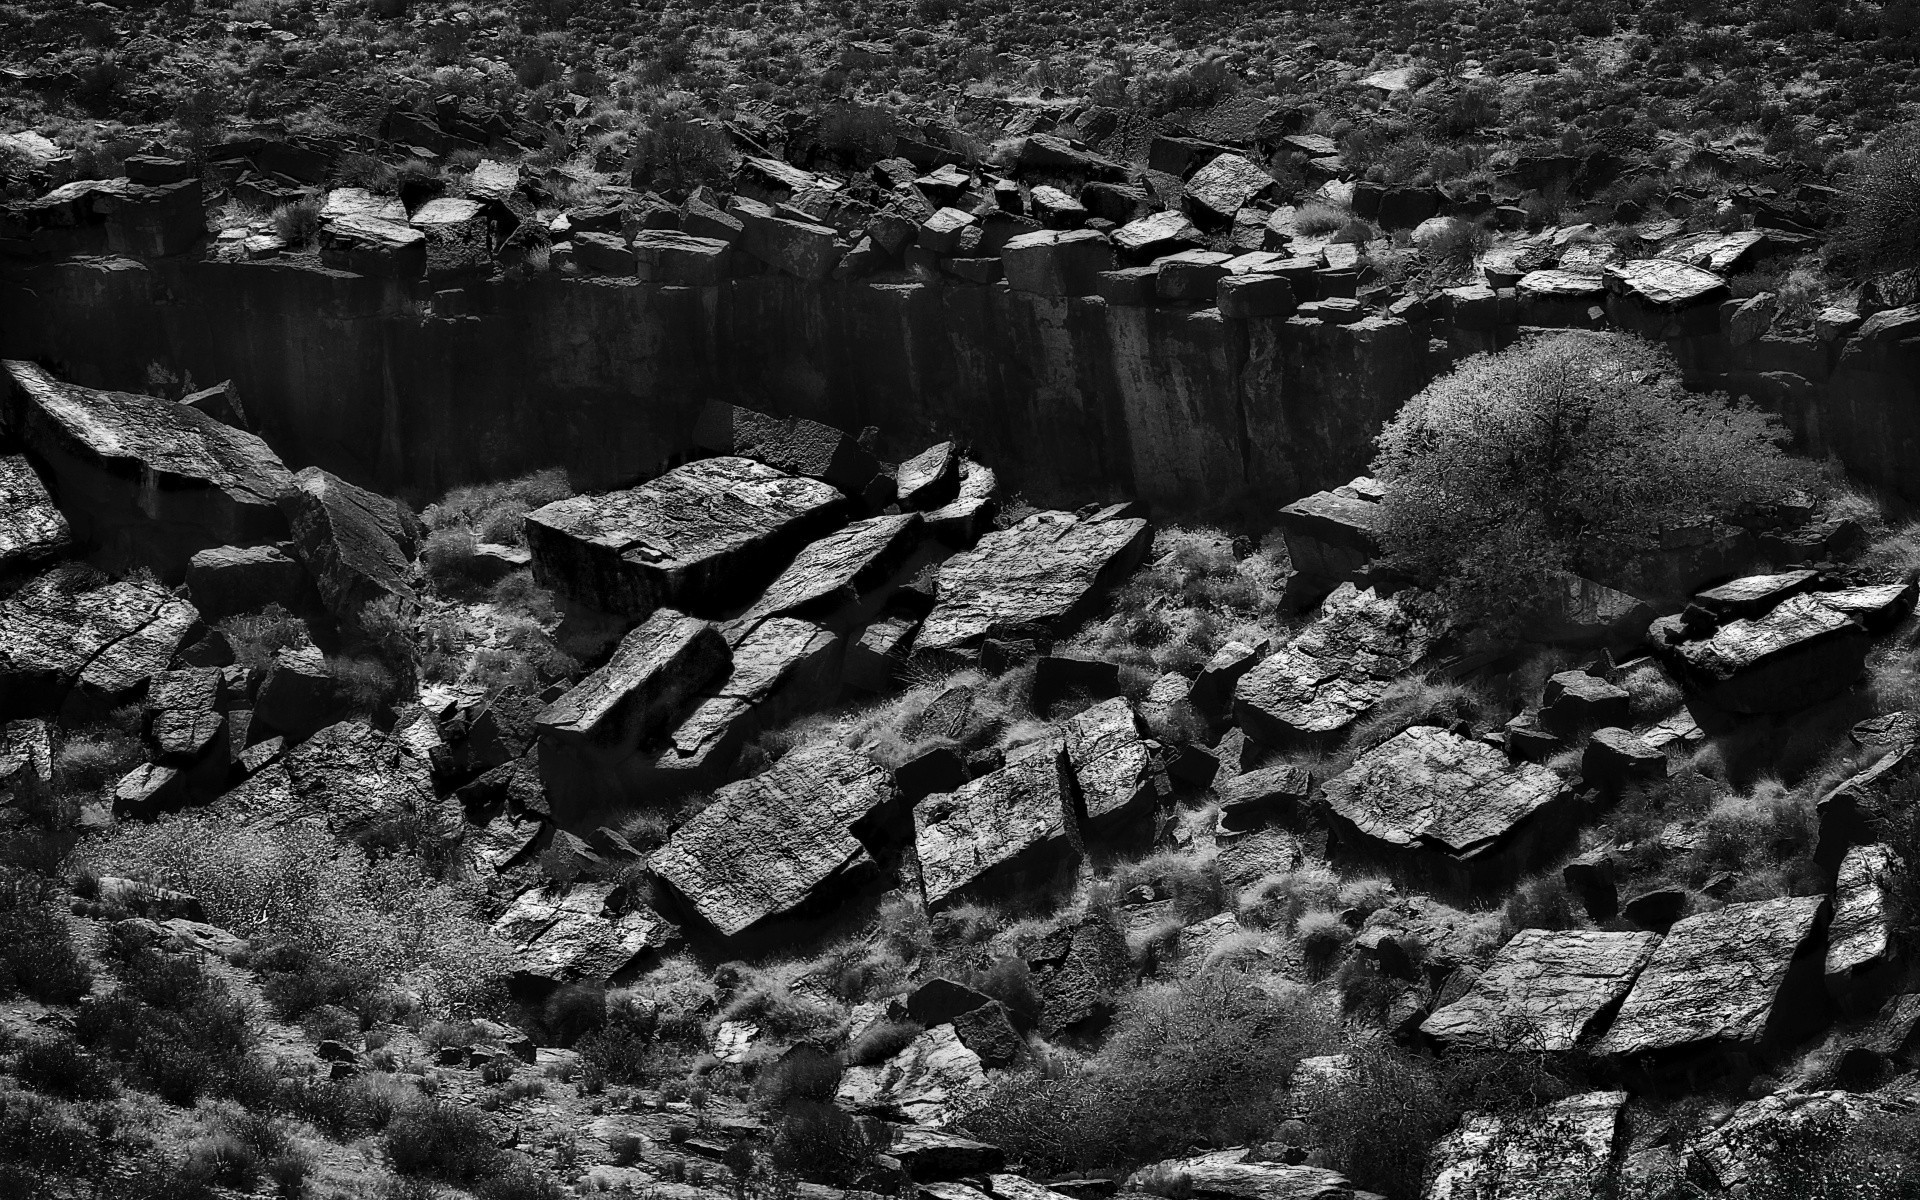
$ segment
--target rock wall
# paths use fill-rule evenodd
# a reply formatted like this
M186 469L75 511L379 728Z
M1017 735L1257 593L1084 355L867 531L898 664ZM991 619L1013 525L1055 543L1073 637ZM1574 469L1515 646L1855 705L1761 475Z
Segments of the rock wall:
M628 484L687 458L701 402L717 397L853 429L878 427L887 456L899 459L944 436L969 440L1012 488L1041 503L1124 493L1176 511L1281 501L1339 484L1365 468L1378 425L1457 355L1511 341L1517 324L1461 328L1439 304L1411 321L1380 315L1343 325L1302 318L1226 319L1217 308L1132 307L1008 290L1007 286L803 281L783 275L747 276L710 288L667 287L628 278L543 277L441 290L299 263L89 257L0 268L0 356L37 359L92 387L143 388L151 363L205 384L231 377L256 428L296 466L319 465L362 484L419 495L559 464L585 489ZM1738 345L1723 330L1672 342L1692 381L1748 395L1782 413L1808 452L1837 455L1869 483L1920 496L1906 464L1920 459L1920 311L1881 312L1849 337L1755 338Z

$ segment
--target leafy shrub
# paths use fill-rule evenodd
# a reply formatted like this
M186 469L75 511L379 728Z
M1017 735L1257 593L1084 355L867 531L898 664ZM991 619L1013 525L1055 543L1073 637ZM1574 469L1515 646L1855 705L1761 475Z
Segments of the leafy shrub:
M869 1025L850 1041L844 1055L849 1066L869 1066L885 1061L903 1050L924 1031L924 1027L914 1022L881 1020Z
M35 1095L10 1090L0 1092L0 1194L36 1197L64 1194L51 1186L57 1181L95 1177L103 1165L99 1132L68 1113L62 1106Z
M306 623L277 603L270 603L257 613L231 615L216 622L216 626L227 638L233 650L236 663L254 672L262 672L272 665L275 654L282 649L297 649L310 643Z
M808 1046L800 1046L763 1070L756 1083L760 1095L771 1106L778 1107L797 1102L830 1103L838 1090L843 1066L837 1057Z
M636 186L651 186L679 192L687 191L703 184L719 185L725 182L733 167L733 150L724 133L710 123L675 117L665 120L643 132L633 145L632 172Z
M284 1081L277 1098L278 1105L289 1113L312 1123L333 1137L346 1140L384 1129L392 1118L395 1108L391 1096L370 1086L365 1077L347 1081L302 1078Z
M54 754L54 787L59 792L92 792L117 779L143 760L144 752L139 740L110 725L98 725L70 734Z
M878 1148L868 1135L866 1126L828 1100L808 1099L787 1102L773 1134L772 1159L777 1166L813 1181L846 1185L867 1167Z
M1859 275L1920 268L1920 123L1911 123L1884 131L1864 155L1857 170L1848 179L1849 204L1845 222L1836 241L1837 258Z
M1311 203L1301 207L1295 214L1294 227L1304 236L1316 236L1333 233L1352 219L1349 212L1324 203Z
M1561 876L1555 873L1528 879L1515 888L1505 907L1506 921L1516 930L1531 928L1562 930L1572 928L1577 924L1572 899Z
M472 1191L477 1200L560 1200L567 1193L551 1174L538 1168L523 1158L515 1156L504 1169L479 1183Z
M894 117L884 109L851 104L832 107L822 117L818 134L822 147L863 169L879 159L892 155L894 138Z
M61 899L57 885L47 877L12 868L0 868L0 997L22 994L45 1003L71 1003L87 993L92 983L91 971L72 943L67 922L58 907Z
M486 1177L496 1158L493 1139L482 1116L472 1109L436 1101L400 1110L393 1116L384 1133L387 1155L395 1169L404 1174L430 1176L457 1184Z
M189 1106L205 1095L254 1090L257 1077L249 1052L256 1037L246 1004L230 995L222 981L205 973L197 963L145 948L130 953L117 967L123 985L119 994L85 1004L75 1022L74 1040L119 1062L128 1078L174 1104Z
M1661 530L1707 518L1728 519L1779 499L1812 476L1779 450L1786 435L1775 418L1715 395L1689 394L1665 351L1625 335L1564 333L1528 338L1503 353L1476 355L1414 397L1381 433L1373 472L1385 486L1379 530L1390 563L1435 589L1448 611L1504 628L1520 627L1549 606L1558 571L1604 577L1660 543Z
M70 1038L62 1037L31 1040L21 1047L15 1058L13 1072L23 1085L38 1092L66 1099L102 1099L113 1093L112 1079L93 1057L82 1052Z
M1379 1192L1394 1200L1413 1200L1421 1194L1430 1146L1453 1124L1458 1115L1430 1067L1402 1051L1388 1050L1360 1050L1351 1055L1351 1072L1333 1084L1315 1089L1310 1099L1311 1123L1336 1166L1359 1188Z

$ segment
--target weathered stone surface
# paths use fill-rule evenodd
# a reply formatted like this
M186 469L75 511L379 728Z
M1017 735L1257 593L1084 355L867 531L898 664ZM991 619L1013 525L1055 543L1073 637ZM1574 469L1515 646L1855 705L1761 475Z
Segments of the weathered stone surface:
M928 796L915 807L913 817L924 892L929 908L938 908L1011 875L1045 875L1075 854L1067 835L1067 766L1061 746L1045 741L1012 756L1002 768L967 783L954 792Z
M1497 748L1430 726L1415 726L1363 755L1353 766L1324 785L1322 794L1341 842L1360 852L1384 852L1450 861L1457 882L1489 881L1525 867L1548 841L1568 832L1563 816L1573 802L1570 790L1556 773L1535 763L1511 764Z
M1222 827L1231 830L1252 829L1270 819L1284 820L1296 816L1308 798L1311 782L1307 769L1291 765L1278 765L1238 775L1218 785L1217 789Z
M1065 139L1051 134L1035 133L1023 139L1016 154L1016 167L1023 172L1063 173L1097 179L1122 179L1128 174L1125 166L1091 151L1076 146Z
M1711 271L1669 260L1647 259L1614 264L1605 268L1604 277L1610 291L1630 296L1650 305L1669 309L1709 304L1725 298L1728 289L1725 281Z
M1274 180L1263 168L1239 154L1227 153L1217 156L1186 181L1186 196L1191 210L1197 215L1218 223L1228 222L1249 201L1264 194L1272 188Z
M956 650L976 643L992 626L1003 623L1042 622L1061 628L1082 613L1097 591L1121 580L1139 563L1151 538L1148 523L1141 518L1083 519L1065 512L1042 512L1014 527L983 536L973 550L957 554L940 566L937 602L916 636L917 651Z
M900 464L895 477L897 498L902 508L911 511L925 511L938 508L953 501L958 495L960 476L960 456L953 442L946 441L938 443Z
M1816 1022L1821 1013L1817 998L1804 997L1803 974L1818 975L1821 966L1820 933L1827 920L1828 900L1814 895L1737 904L1677 921L1640 974L1609 1031L1595 1047L1602 1054L1632 1055L1672 1053L1717 1047L1751 1049L1787 1032L1796 1023Z
M1655 611L1638 597L1567 572L1559 572L1545 608L1526 632L1529 638L1550 644L1567 645L1589 645L1606 642L1639 644Z
M1613 726L1594 731L1582 759L1582 777L1588 784L1606 787L1616 786L1633 779L1664 778L1668 769L1663 751L1630 730Z
M958 249L962 231L978 223L973 215L963 210L947 207L938 210L920 224L918 231L918 243L920 247L935 255L952 255Z
M1145 262L1184 250L1199 248L1205 246L1205 236L1185 214L1170 209L1128 222L1112 234L1113 246L1132 261Z
M1684 236L1661 248L1659 257L1677 261L1723 275L1733 273L1768 236L1759 230L1737 230L1728 232L1706 232Z
M856 521L809 544L739 619L750 620L785 615L824 621L857 605L860 600L895 576L921 544L925 529L918 514L911 512Z
M1782 602L1761 617L1731 620L1702 637L1692 637L1684 614L1654 621L1648 639L1714 704L1733 711L1751 713L1793 711L1831 697L1853 683L1862 673L1870 639L1863 627L1846 613L1825 603L1819 594L1800 594Z
M1155 290L1160 299L1175 302L1210 303L1214 301L1219 282L1229 274L1226 265L1231 256L1209 250L1187 250L1155 260Z
M319 596L305 567L288 553L283 544L254 546L219 546L195 552L187 564L186 587L197 608L210 621L235 613L257 611L274 602L296 613L318 606Z
M1819 572L1811 570L1797 570L1778 574L1743 577L1698 593L1694 596L1694 602L1722 619L1750 618L1762 615L1787 598L1812 589L1819 579Z
M1794 1152L1809 1144L1828 1144L1853 1126L1872 1117L1905 1123L1913 1121L1917 1110L1909 1094L1857 1094L1840 1091L1802 1092L1781 1091L1741 1105L1723 1122L1684 1146L1677 1174L1715 1190L1709 1194L1742 1195L1761 1169L1774 1165L1803 1169L1808 1165Z
M1903 868L1891 848L1881 843L1851 848L1842 859L1833 894L1833 916L1828 930L1825 975L1830 994L1856 1008L1858 1001L1877 997L1880 985L1888 981L1878 977L1889 975L1899 955L1892 927L1895 900L1890 888L1895 874Z
M1845 614L1860 622L1870 633L1878 634L1890 629L1913 611L1920 584L1911 581L1904 583L1861 586L1820 593L1817 598L1823 605Z
M1183 698L1201 712L1217 718L1226 715L1240 679L1270 653L1271 643L1263 638L1253 646L1236 640L1228 640L1216 651L1193 681Z
M1117 995L1129 984L1134 974L1125 939L1106 916L1090 913L1071 928L1064 954L1056 965L1044 964L1036 973L1041 999L1040 1028L1050 1036L1069 1031L1096 1032L1112 1017Z
M643 280L666 286L710 287L719 285L727 278L732 265L732 249L728 241L675 230L648 229L637 232L629 245L635 261L635 273Z
M219 667L176 669L157 675L149 683L147 704L153 715L149 733L161 761L179 764L197 760L211 747L222 730L223 719L220 710L223 674Z
M1298 308L1298 298L1291 281L1277 273L1250 272L1242 274L1231 274L1217 282L1216 301L1222 317L1237 320L1286 317Z
M324 220L320 235L322 263L371 277L402 280L419 279L427 268L427 239L425 234L405 223L403 207L394 221L356 213Z
M4 418L47 476L75 537L111 570L145 564L172 581L181 577L191 553L212 544L269 540L282 535L287 526L273 502L291 476L261 439L170 400L83 388L57 381L34 364L10 361L3 366L12 383Z
M1270 746L1284 746L1298 741L1337 737L1372 708L1394 679L1419 663L1431 642L1431 634L1393 600L1346 583L1334 591L1323 604L1318 618L1287 645L1245 674L1235 690L1234 721L1252 737Z
M1145 739L1145 733L1129 699L1123 696L1098 703L1069 720L1064 728L1065 747L1090 832L1109 832L1150 815L1164 794L1163 781Z
M1007 282L1015 290L1049 296L1085 296L1097 292L1100 274L1113 268L1113 247L1105 235L1095 230L1083 229L1071 231L1041 230L1012 237L1002 248L1001 256Z
M721 457L689 463L636 488L595 496L577 496L542 507L527 516L526 525L536 578L575 601L639 619L666 605L708 614L744 601L794 552L835 523L845 501L833 487L740 457Z
M298 473L278 500L292 534L292 552L305 567L326 606L340 616L351 617L371 601L387 596L411 600L415 594L408 577L410 565L418 550L421 533L418 519L400 503L355 486L319 468L309 467Z
M851 1067L844 1073L836 1099L840 1104L858 1111L936 1128L945 1127L987 1085L979 1057L960 1042L952 1026L943 1025L927 1030L892 1059L873 1067Z
M727 211L744 225L740 247L775 269L808 281L823 280L830 276L840 257L833 228L780 215L768 206L737 195L730 203Z
M461 197L440 197L429 201L412 214L408 222L425 236L426 267L430 271L475 271L489 268L492 260L490 223L482 204L474 199Z
M997 476L992 470L970 460L963 459L960 466L960 480L956 497L951 501L924 514L929 530L944 543L959 548L971 547L983 535L997 510L998 488Z
M1357 580L1381 550L1378 534L1380 492L1372 480L1361 477L1338 489L1316 493L1288 504L1279 511L1280 527L1294 570L1328 588L1339 582Z
M1654 951L1660 937L1655 933L1528 929L1518 931L1485 968L1468 994L1431 1015L1421 1027L1423 1033L1450 1047L1545 1052L1568 1050L1589 1041L1626 994Z
M1568 737L1579 731L1604 726L1623 726L1630 720L1630 698L1625 689L1580 669L1555 673L1546 680L1538 719L1541 726L1563 737Z
M1185 1178L1194 1196L1238 1200L1355 1200L1356 1192L1345 1176L1326 1168L1265 1161L1248 1161L1251 1152L1245 1148L1233 1148L1160 1163L1144 1170L1154 1172L1161 1178Z
M71 530L66 519L53 502L40 478L25 458L17 455L0 455L0 575L5 575L59 554L71 544Z
M551 983L606 983L647 953L660 950L677 938L678 930L648 909L615 906L613 885L605 883L575 883L556 894L538 886L521 893L494 924L494 932L517 950L516 974Z
M1473 1113L1433 1148L1435 1172L1426 1194L1427 1200L1607 1200L1614 1195L1614 1169L1621 1133L1621 1117L1627 1098L1626 1092L1593 1092L1570 1097L1535 1111L1508 1117Z
M404 225L408 219L406 208L399 198L394 196L376 196L366 189L358 187L343 187L330 190L321 208L320 219L327 222L353 217L391 222Z
M693 435L695 444L714 453L750 459L786 473L827 482L854 496L861 495L881 470L878 460L842 430L809 419L779 417L720 401L711 401L703 407Z
M819 743L792 751L763 774L720 789L709 807L685 825L650 859L650 867L717 931L733 936L771 917L794 912L838 884L850 883L871 861L856 834L882 817L894 794L886 771L863 755L831 743Z
M887 1153L901 1162L917 1180L937 1180L979 1176L1002 1170L1005 1165L1005 1154L997 1147L920 1126L896 1125L891 1127Z
M102 710L123 702L165 668L199 618L194 607L150 583L127 580L84 591L74 591L63 576L55 572L30 582L0 603L0 715L15 716L52 712L63 705Z
M214 802L213 810L252 823L277 826L318 819L337 837L351 837L405 815L443 811L434 793L429 765L411 754L400 742L358 721L344 721L321 730ZM456 807L450 818L459 819Z
M951 1022L959 1039L978 1055L987 1067L1006 1066L1020 1059L1026 1050L1026 1044L1016 1028L1006 1005L995 999L955 1016Z

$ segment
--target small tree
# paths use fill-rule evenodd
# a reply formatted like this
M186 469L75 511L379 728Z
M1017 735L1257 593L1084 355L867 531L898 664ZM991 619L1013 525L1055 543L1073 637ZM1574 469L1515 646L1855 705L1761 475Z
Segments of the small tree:
M1861 275L1920 269L1920 122L1912 122L1884 132L1863 156L1859 166L1847 178L1848 214L1836 247L1842 265Z
M1811 469L1781 452L1786 433L1775 418L1715 394L1688 393L1666 351L1628 336L1569 332L1531 337L1500 353L1475 355L1415 396L1381 432L1373 471L1385 487L1380 535L1389 563L1432 588L1450 614L1510 631L1546 610L1561 571L1602 577L1658 546L1664 529L1749 513L1812 481Z

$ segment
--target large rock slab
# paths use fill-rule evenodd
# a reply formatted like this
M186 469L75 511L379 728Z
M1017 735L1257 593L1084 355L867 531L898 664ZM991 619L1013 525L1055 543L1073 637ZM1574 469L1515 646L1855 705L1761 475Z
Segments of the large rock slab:
M1626 1092L1595 1092L1573 1096L1533 1111L1509 1116L1470 1114L1432 1149L1433 1177L1426 1193L1427 1200L1610 1200L1614 1195L1614 1170L1622 1134L1621 1117L1627 1098Z
M1479 886L1505 880L1532 863L1541 851L1569 832L1573 795L1563 778L1535 763L1512 763L1496 748L1432 726L1415 726L1370 751L1322 788L1330 820L1342 846L1364 855L1387 855L1433 870L1457 886Z
M1422 1032L1449 1047L1535 1052L1569 1050L1596 1037L1605 1019L1624 998L1660 940L1655 933L1528 929L1517 932L1482 972L1469 993L1431 1015L1421 1027Z
M1725 1120L1684 1145L1676 1173L1717 1195L1751 1195L1747 1186L1782 1166L1791 1171L1804 1171L1808 1165L1803 1156L1808 1145L1830 1145L1854 1126L1869 1120L1911 1123L1917 1111L1910 1089L1889 1088L1879 1093L1858 1094L1841 1091L1800 1092L1782 1090L1738 1106Z
M731 664L731 649L719 631L708 622L663 607L626 635L607 662L541 711L536 720L541 746L540 765L550 798L563 822L594 807L617 800L624 793L622 769L652 740L671 726L712 682L725 676Z
M50 713L65 708L74 713L101 713L132 698L154 676L165 670L199 618L193 606L153 584L129 579L82 591L58 571L29 582L0 603L0 717Z
M1819 980L1823 959L1820 934L1827 922L1829 907L1826 897L1807 896L1737 904L1677 921L1636 980L1610 1030L1595 1047L1602 1054L1667 1056L1714 1049L1753 1050L1790 1036L1796 1026L1817 1022L1822 1014Z
M17 455L0 455L0 577L63 553L72 542L71 529L65 517L54 504L42 481L25 458Z
M1706 629L1689 622L1685 613L1656 620L1649 628L1649 641L1683 676L1717 706L1742 713L1786 712L1801 709L1836 695L1861 677L1871 639L1864 626L1845 610L1826 603L1819 593L1791 595L1763 615L1737 619Z
M1900 955L1893 928L1897 901L1892 888L1897 875L1906 868L1890 848L1882 843L1852 847L1841 860L1833 895L1833 916L1828 931L1824 972L1829 993L1851 1010L1864 1010L1883 997L1884 988L1891 983Z
M1012 237L1002 248L1001 259L1007 283L1013 290L1053 297L1084 296L1097 293L1100 275L1113 267L1113 246L1104 234L1094 230L1082 229L1070 231L1040 230Z
M747 621L783 615L823 621L854 608L864 598L894 578L924 540L924 526L918 514L912 512L858 520L808 545L740 618Z
M1393 600L1345 583L1327 597L1316 620L1287 645L1245 674L1235 688L1234 721L1257 741L1276 747L1337 738L1374 707L1393 680L1418 664L1432 643L1432 634Z
M460 820L457 805L448 811L436 797L429 764L411 753L401 742L359 721L344 721L321 730L217 800L212 808L246 822L273 827L318 819L337 837L347 838L365 834L401 817L437 813L454 822Z
M835 888L855 883L874 863L857 835L885 817L894 795L889 773L864 755L833 743L817 743L792 750L764 774L720 788L710 805L683 826L650 859L650 868L711 926L724 935L736 935L772 917L797 912L808 905L833 898Z
M926 1031L891 1059L874 1067L851 1067L844 1073L836 1098L841 1105L863 1113L938 1128L946 1126L986 1088L986 1080L979 1056L962 1044L951 1025L940 1025Z
M642 618L667 605L699 614L713 614L746 601L806 544L838 523L845 501L837 489L814 479L797 477L746 458L729 456L690 462L634 489L557 501L528 514L525 525L537 580L579 603L634 618Z
M1082 815L1089 833L1111 833L1152 815L1167 788L1145 737L1145 732L1130 700L1122 695L1095 705L1067 720L1064 732L1065 747Z
M1021 876L1043 878L1076 854L1068 837L1068 786L1063 748L1045 741L1011 757L1002 768L964 784L954 792L928 796L916 806L913 815L922 882L928 907L937 909L991 885Z
M193 552L209 546L274 540L285 535L286 523L274 501L292 478L277 456L257 436L224 424L191 407L165 399L84 388L58 381L30 362L7 361L4 366L10 385L3 421L38 464L76 539L111 571L146 565L171 582L180 579Z
M612 884L577 882L557 892L537 886L521 893L494 923L493 932L516 950L516 973L521 979L549 984L607 983L646 954L662 949L675 940L679 931L647 908L618 905Z
M804 418L778 417L721 401L709 401L702 409L693 434L694 444L715 454L748 458L789 474L828 482L852 496L860 496L881 470L879 461L853 438L837 428Z
M369 602L388 596L411 600L415 593L409 578L411 564L418 552L422 530L416 517L400 503L363 489L319 468L310 466L297 474L278 500L292 534L291 549L311 577L323 601L335 614L350 618Z
M1046 623L1061 631L1084 612L1100 590L1116 583L1137 567L1150 541L1149 523L1139 518L1084 518L1058 511L1035 514L1018 525L983 536L972 550L957 554L941 565L935 607L923 623L915 642L917 651L952 651L971 646L999 623Z
M1238 154L1224 153L1214 158L1186 181L1186 199L1193 214L1216 225L1229 222L1248 201L1267 193L1275 182L1263 167Z
M1354 1200L1357 1194L1346 1177L1332 1170L1314 1166L1271 1161L1250 1161L1251 1151L1243 1147L1205 1153L1191 1158L1169 1160L1144 1169L1135 1179L1149 1178L1148 1172L1161 1179L1184 1178L1193 1196L1234 1200Z
M1359 477L1342 487L1305 496L1281 508L1278 521L1294 570L1320 587L1331 588L1342 582L1359 581L1369 565L1381 552L1379 534L1381 490L1371 478Z
M257 611L274 602L296 613L319 608L319 597L307 569L281 545L219 546L194 553L186 570L186 585L193 602L210 621L235 613Z

